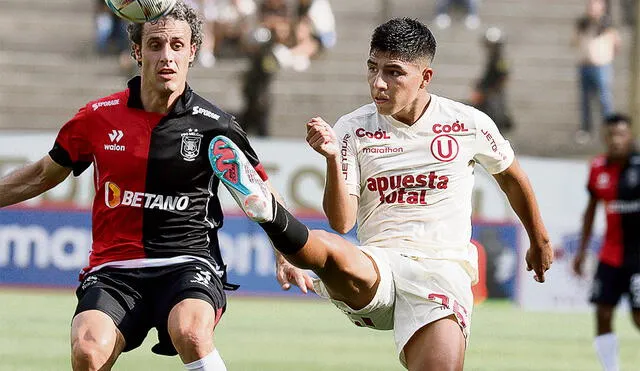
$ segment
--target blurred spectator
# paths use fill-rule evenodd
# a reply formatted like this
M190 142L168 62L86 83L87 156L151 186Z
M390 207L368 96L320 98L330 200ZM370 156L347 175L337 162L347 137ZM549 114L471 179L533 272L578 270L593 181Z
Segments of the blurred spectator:
M244 42L246 37L254 23L254 18L257 11L257 6L254 0L217 0L218 15L215 22L216 54L225 54L229 53L235 55L246 52Z
M119 55L119 64L122 72L127 75L132 75L137 71L136 66L130 55L129 41L126 29L127 27L127 21L123 20L110 10L103 0L96 0L94 11L96 46L97 53L101 55Z
M291 39L291 25L287 5L284 0L266 0L261 4L259 12L259 25L252 34L253 46L250 50L250 67L244 76L242 84L242 91L244 99L244 108L239 121L246 133L253 133L264 138L269 135L269 120L273 103L272 84L275 75L281 67L278 56L283 59L282 55L290 56L290 51L287 46Z
M218 15L217 0L185 0L186 3L196 9L203 15L204 21L204 39L201 47L198 53L198 61L200 65L206 68L210 68L214 66L216 61L215 52L216 41L215 28L215 22Z
M481 78L477 83L472 98L472 102L473 106L487 114L494 121L502 133L507 132L513 128L513 122L508 108L506 102L506 84L509 73L509 64L504 55L504 36L501 30L492 26L486 32L482 40L487 54L487 60L483 74Z
M469 29L477 29L480 24L480 20L478 16L478 0L437 0L436 9L436 16L434 21L437 27L441 29L446 29L451 25L450 6L455 3L465 8L466 14L464 24Z
M336 43L337 36L335 26L335 18L328 0L298 0L297 23L295 27L295 40L296 44L291 51L293 55L293 62L292 67L297 70L306 70L310 64L309 60L323 50L332 48Z
M96 51L100 54L118 54L123 51L128 52L129 46L128 37L126 31L126 21L118 17L115 13L110 10L103 0L96 0L95 5L94 12L96 47Z
M601 114L604 119L613 113L613 101L612 88L613 70L612 63L620 43L620 36L606 15L606 5L604 0L588 0L587 5L587 11L585 15L578 19L574 41L579 53L579 62L578 66L581 101L581 124L575 138L578 143L583 144L589 142L592 134L591 99L593 94L597 94L600 102Z
M624 24L628 26L632 26L635 25L635 21L638 3L638 0L619 0L620 7L620 11ZM613 15L612 0L605 0L606 4L606 14L609 19L613 19L612 15Z

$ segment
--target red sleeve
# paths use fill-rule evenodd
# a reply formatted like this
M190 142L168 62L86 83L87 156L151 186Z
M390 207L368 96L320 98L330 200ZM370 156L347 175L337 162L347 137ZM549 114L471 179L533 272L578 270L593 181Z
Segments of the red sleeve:
M54 145L49 154L55 162L65 167L73 169L74 175L78 175L88 168L92 162L93 158L93 152L88 131L89 124L88 113L85 106L77 112L75 116L62 127L59 132Z

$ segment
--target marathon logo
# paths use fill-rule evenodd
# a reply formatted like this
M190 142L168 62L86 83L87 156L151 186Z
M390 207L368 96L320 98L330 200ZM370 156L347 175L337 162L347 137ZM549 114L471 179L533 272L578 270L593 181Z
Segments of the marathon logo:
M397 153L403 153L404 151L402 147L366 147L362 149L363 153L370 154L378 154Z
M202 108L198 106L194 106L193 108L192 115L198 115L198 114L217 120L221 117L220 116L206 109Z
M433 171L428 174L410 175L400 175L389 177L382 177L368 178L366 187L369 191L378 192L380 198L380 202L389 204L394 203L427 205L426 200L426 195L427 189L447 189L449 178L446 176L439 176ZM422 188L424 189L408 190L411 188ZM389 189L393 192L385 194Z
M175 210L184 211L189 205L189 196L183 196L179 197L159 195L150 193L136 192L126 190L122 191L115 183L109 182L105 182L105 203L107 207L114 208L121 205L135 207L141 207L147 209L152 209L173 211Z
M92 104L93 111L95 111L102 107L106 107L119 105L120 104L120 100L118 99L113 100L100 102L99 102Z

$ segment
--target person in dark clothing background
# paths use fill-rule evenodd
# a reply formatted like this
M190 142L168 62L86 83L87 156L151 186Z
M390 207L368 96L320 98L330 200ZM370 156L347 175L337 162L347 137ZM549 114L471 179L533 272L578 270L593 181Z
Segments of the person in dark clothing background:
M272 84L274 76L281 69L281 63L276 55L280 49L289 49L284 45L289 42L291 31L291 26L286 3L278 0L264 2L259 10L260 24L253 33L254 46L250 54L250 66L248 71L244 74L242 84L242 92L244 99L244 108L239 118L244 130L262 137L269 136L269 120L273 103Z
M487 60L484 71L482 76L475 86L472 98L472 105L485 113L493 119L500 131L507 132L513 129L514 123L507 107L506 98L506 84L509 73L509 65L504 55L504 37L500 29L491 26L486 32L483 38L483 42L487 53Z

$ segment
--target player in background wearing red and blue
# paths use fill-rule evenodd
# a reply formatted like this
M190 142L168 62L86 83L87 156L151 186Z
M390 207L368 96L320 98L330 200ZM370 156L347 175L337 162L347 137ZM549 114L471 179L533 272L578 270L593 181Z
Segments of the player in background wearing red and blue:
M591 162L587 189L590 196L583 218L581 244L574 260L574 271L579 275L583 275L583 265L586 255L597 205L602 201L605 205L606 221L606 230L604 239L599 255L599 262L593 284L590 301L596 305L596 337L594 341L595 350L605 371L618 371L618 343L612 325L614 311L623 293L629 296L633 320L636 326L640 328L640 156L634 146L630 117L620 114L614 114L605 120L603 129L606 153L594 158Z

